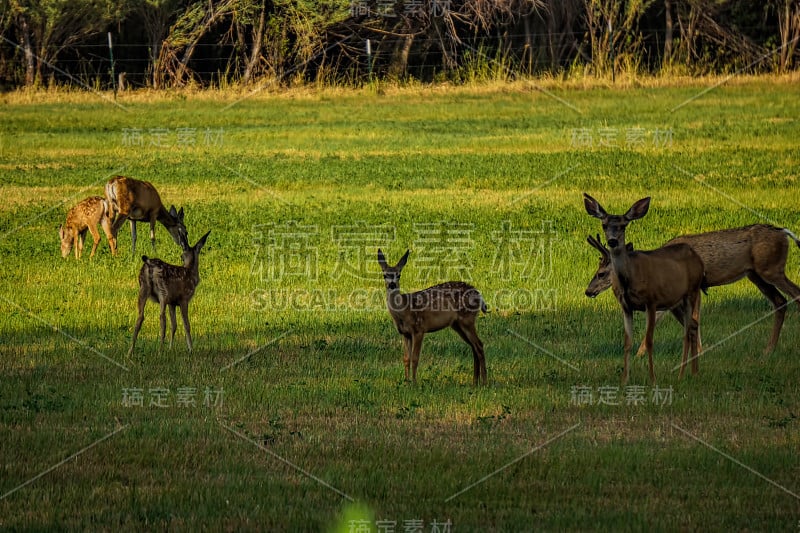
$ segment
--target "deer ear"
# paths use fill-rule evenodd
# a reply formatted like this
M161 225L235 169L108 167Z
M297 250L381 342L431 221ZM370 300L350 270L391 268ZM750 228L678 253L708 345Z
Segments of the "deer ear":
M183 223L185 214L184 212L184 208L182 206L178 212L178 219L179 219L181 223Z
M381 249L379 248L377 252L377 260L382 270L384 270L388 268L388 264L387 264L385 256Z
M206 234L201 237L195 245L194 248L195 252L199 253L202 248L205 244L208 237L211 232L211 230L209 230Z
M605 218L607 215L606 211L603 208L593 197L584 192L583 195L585 208L588 214L594 217L601 219Z
M402 269L405 265L408 259L411 250L407 250L403 256L401 258L397 264L395 268Z
M642 218L646 215L649 209L650 201L650 197L646 197L638 201L628 210L624 216L626 220L630 221Z

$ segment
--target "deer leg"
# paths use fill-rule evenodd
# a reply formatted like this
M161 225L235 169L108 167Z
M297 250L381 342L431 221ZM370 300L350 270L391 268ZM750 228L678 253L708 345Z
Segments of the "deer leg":
M176 306L171 304L168 308L169 309L170 319L171 333L169 347L170 351L172 348L175 334L177 326L176 319Z
M691 345L695 344L694 348L691 348L692 352L696 352L696 340L692 332L692 324L694 320L694 295L688 295L682 300L680 313L683 317L684 333L683 339L682 358L679 373L679 380L683 377Z
M133 333L131 346L128 353L129 357L133 352L137 338L144 319L144 311L147 300L147 293L144 287L141 286L137 303L138 314Z
M623 319L624 323L624 361L622 381L624 385L628 382L629 374L629 357L632 343L633 323L633 316L632 312L624 311Z
M101 226L105 234L110 246L112 255L116 255L116 242L113 236L111 222L109 216L102 216L101 219Z
M188 302L181 302L180 304L181 314L185 332L188 351L191 352L193 348L189 318L188 313Z
M98 231L96 227L91 224L88 229L93 239L93 244L90 256L91 259L95 254L96 250L100 242L100 236Z
M403 358L405 371L405 380L406 382L410 381L410 358L412 350L412 346L411 337L403 335L403 344L404 354Z
M130 222L131 231L132 251L132 255L135 256L135 251L137 236L136 226L136 222L135 221L131 219Z
M78 233L78 258L80 258L81 257L83 252L86 234L86 230L84 230Z
M696 375L699 371L700 338L699 327L701 296L699 289L694 296L692 303L692 308L689 320L689 335L692 363L692 374Z
M76 260L81 258L80 257L80 234L76 231L73 236L73 247L74 253Z
M647 350L645 340L643 339L639 347L635 356L638 357L643 357ZM664 315L664 311L656 312L656 321L655 319L656 326L660 322Z
M775 318L772 335L764 354L769 354L776 346L785 315L787 302L783 295L777 294L779 290L786 294L800 306L800 288L787 278L782 268L778 272L774 273L768 272L762 272L760 276L753 274L747 276L771 302L775 310ZM757 279L761 280L761 284L757 283Z
M112 255L117 255L117 239L119 230L124 223L127 219L127 217L120 214L114 220L110 227L113 241L110 241L110 245L112 249Z
M464 322L466 323L455 322L452 327L472 349L474 362L473 385L476 386L480 383L487 385L487 375L485 363L485 355L482 341L479 338L475 329L474 323Z
M159 352L163 347L165 338L166 326L166 308L167 306L166 301L162 300L160 303L160 333Z
M646 348L648 355L649 375L651 384L655 383L655 379L653 355L653 338L656 319L656 307L648 304L646 311L646 330L644 342L645 342Z
M424 337L424 333L420 333L418 334L412 335L412 339L411 341L412 345L411 360L412 382L416 384L416 377L417 369L422 342Z
M154 214L152 218L151 216L150 225L150 236L153 253L156 254L155 237L156 218Z

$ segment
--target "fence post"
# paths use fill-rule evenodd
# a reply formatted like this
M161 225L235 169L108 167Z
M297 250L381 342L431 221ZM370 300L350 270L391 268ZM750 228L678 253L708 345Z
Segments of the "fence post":
M368 69L369 81L372 82L372 69L373 71L372 59L371 40L367 38L366 43L366 50L368 62Z
M107 32L108 39L109 53L110 57L111 67L111 77L114 95L115 101L117 97L117 85L115 73L115 64L113 54L113 49L112 36L111 32Z

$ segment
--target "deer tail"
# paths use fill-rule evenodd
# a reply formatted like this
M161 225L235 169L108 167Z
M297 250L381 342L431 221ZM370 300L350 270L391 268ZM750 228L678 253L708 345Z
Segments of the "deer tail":
M792 232L788 229L783 227L782 231L796 243L799 248L800 246L800 238L799 238Z

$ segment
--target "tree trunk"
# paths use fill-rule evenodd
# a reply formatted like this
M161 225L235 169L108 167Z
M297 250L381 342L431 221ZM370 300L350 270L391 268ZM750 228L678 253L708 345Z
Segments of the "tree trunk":
M22 34L22 43L23 53L25 60L25 86L31 87L36 83L36 72L33 48L30 29L26 19L24 17L20 17L20 26Z
M262 0L258 26L254 36L249 59L243 75L243 83L249 83L252 77L253 72L261 57L261 52L263 44L263 37L266 18L266 0Z
M407 72L408 59L414 39L414 34L407 34L396 44L389 69L389 76L397 78L401 78L405 76Z
M662 65L671 63L672 55L673 33L673 22L672 15L671 0L664 0L665 12L665 32L664 55L662 61Z

